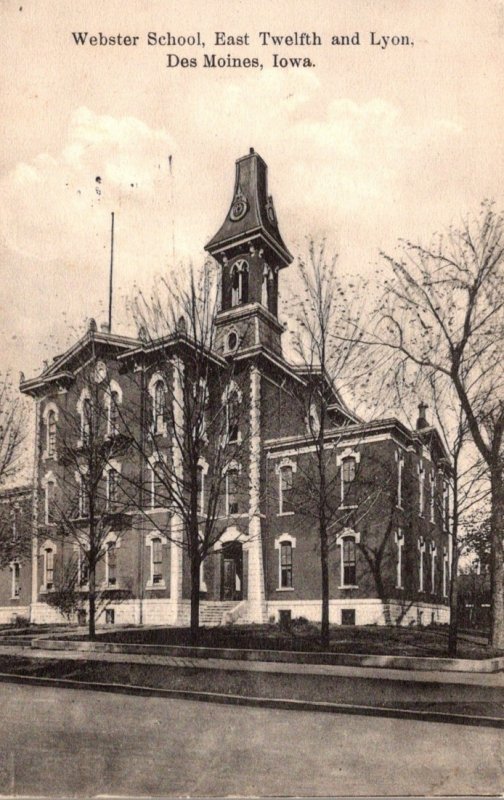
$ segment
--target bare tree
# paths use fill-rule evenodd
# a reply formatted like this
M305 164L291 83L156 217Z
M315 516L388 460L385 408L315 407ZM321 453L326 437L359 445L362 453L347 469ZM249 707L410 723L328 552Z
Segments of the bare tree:
M26 435L27 416L25 406L22 398L14 387L9 373L5 374L0 374L0 485L3 485L18 473L22 465L23 447Z
M250 431L240 405L247 375L237 372L233 359L218 355L218 328L216 324L219 287L214 266L207 261L201 270L188 269L185 280L159 280L148 299L140 291L130 305L140 331L145 370L154 380L151 405L140 434L128 428L132 444L144 462L149 464L153 490L162 493L172 515L171 522L162 531L174 548L187 554L190 567L191 642L197 645L199 632L201 565L224 533L223 518L236 513L241 502L247 495L246 475L240 476L237 466L243 453L247 453ZM155 515L149 515L150 526L158 526Z
M83 607L82 600L87 600L89 611L88 621L89 637L95 638L97 612L112 601L117 602L130 594L127 586L118 590L115 572L115 543L106 541L109 534L128 526L125 513L130 507L129 497L122 490L120 472L115 469L117 459L122 458L129 447L128 439L120 432L117 423L117 400L105 374L102 363L94 354L80 368L76 389L80 394L77 414L73 403L59 401L57 437L55 422L50 410L46 422L45 440L49 458L57 457L57 479L51 472L44 482L45 498L44 511L45 519L40 522L49 531L51 538L72 546L70 552L61 564L61 573L47 594L48 602L65 613ZM97 582L97 566L105 559L107 566L107 580L100 587Z
M359 350L360 313L363 309L351 301L337 272L337 255L327 254L325 241L318 243L312 240L308 244L307 259L298 259L298 269L301 288L295 299L293 346L302 371L305 384L296 395L297 402L302 404L308 439L314 446L314 456L300 467L299 491L305 513L310 513L317 521L320 549L321 587L321 640L324 647L329 646L329 553L331 536L342 516L336 490L337 472L334 468L335 458L335 441L330 448L327 444L327 432L343 420L359 420L346 409L339 390L346 387L351 367L356 367L356 355ZM354 383L357 378L357 368L351 378ZM361 297L362 293L357 290L354 297Z
M504 328L504 215L495 213L491 203L484 202L477 219L468 218L458 227L451 227L445 234L437 235L429 247L407 241L402 242L400 255L396 257L383 254L394 275L385 282L373 341L387 348L391 354L390 368L402 376L410 366L426 377L433 374L444 376L454 387L471 436L488 470L491 493L492 556L491 561L492 603L491 642L498 649L504 649L503 550L504 490L503 477L504 393L504 374L501 363Z

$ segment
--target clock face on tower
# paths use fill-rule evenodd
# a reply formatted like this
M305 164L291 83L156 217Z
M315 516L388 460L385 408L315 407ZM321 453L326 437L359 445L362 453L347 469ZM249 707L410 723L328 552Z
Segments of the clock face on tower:
M98 361L94 368L93 375L93 379L96 384L99 384L103 382L107 376L107 369L106 364L102 361Z

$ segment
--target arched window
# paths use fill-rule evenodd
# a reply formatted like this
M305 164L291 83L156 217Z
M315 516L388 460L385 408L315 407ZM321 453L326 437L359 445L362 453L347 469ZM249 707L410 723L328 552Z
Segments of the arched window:
M56 523L56 499L55 495L56 489L56 482L52 478L46 481L45 490L45 523L49 525Z
M228 443L234 443L239 441L239 398L237 392L234 390L229 393L226 405L226 422Z
M355 585L356 581L356 548L355 539L352 537L345 537L343 540L343 581L344 585Z
M89 444L91 435L92 409L91 399L89 397L85 397L82 404L81 423L81 439L84 446Z
M228 516L239 514L239 501L238 492L239 470L238 466L230 466L226 473L226 512Z
M54 410L50 410L47 416L47 453L48 457L54 457L56 453L56 446L57 426L56 413Z
M288 514L293 513L293 469L291 465L287 465L280 468L280 481L279 504L279 514Z
M357 466L360 462L361 455L359 451L354 450L347 448L341 453L337 455L337 464L341 469L340 477L341 497L341 506L348 508L357 507L355 503L355 486L356 470Z
M85 476L81 475L79 478L79 517L87 517L89 513L88 492L87 488L87 484Z
M166 435L167 431L167 384L163 376L160 372L155 372L151 377L148 386L149 403L150 403L148 416L150 428L150 433L155 434Z
M266 265L264 266L262 278L261 297L261 304L270 311L273 312L274 310L272 306L273 286L274 277L272 269Z
M44 565L43 563L44 586L46 590L52 590L54 587L54 551L52 547L47 547L44 551Z
M242 259L234 263L231 269L231 305L234 306L246 303L248 302L248 262Z
M171 494L169 489L171 478L171 473L167 466L163 456L158 455L149 460L150 480L150 505L151 509L166 508L171 504Z
M275 540L275 549L279 551L278 570L278 591L285 590L293 590L293 552L296 546L296 538L285 532Z
M115 541L110 541L106 544L105 561L105 581L108 586L115 586L117 583L117 546Z
M360 541L360 534L350 529L345 529L337 538L337 543L340 547L340 577L341 583L340 588L352 588L357 586L357 545Z
M292 568L292 546L290 542L282 542L280 548L280 588L292 588L293 583Z
M118 404L119 406L119 395L117 391L112 391L110 398L108 421L109 434L113 436L117 435L118 431L119 415Z
M157 537L151 540L152 549L151 572L151 577L153 585L156 585L161 583L163 579L163 572L162 568L163 564L163 556L162 543L161 538Z
M117 495L119 475L118 471L112 467L107 471L107 510L111 511L115 510L117 502Z
M168 541L162 534L156 532L152 532L146 535L146 545L150 550L150 568L149 575L146 586L147 589L161 589L165 588L165 561L163 548L167 545Z
M11 594L11 599L18 599L20 595L21 588L20 583L20 565L18 561L13 561L10 566L12 575Z
M78 584L81 588L87 585L89 580L89 567L88 558L83 548L79 548L78 555Z

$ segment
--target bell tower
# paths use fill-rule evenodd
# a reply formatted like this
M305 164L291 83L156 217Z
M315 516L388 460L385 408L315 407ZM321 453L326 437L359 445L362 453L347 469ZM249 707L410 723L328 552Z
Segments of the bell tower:
M280 235L272 198L268 193L267 180L267 164L251 147L249 154L237 160L234 191L230 209L219 231L208 243L205 248L217 261L221 268L221 309L217 318L217 346L225 355L256 346L265 346L280 354L281 350L280 338L283 329L278 320L278 271L292 263L292 258Z

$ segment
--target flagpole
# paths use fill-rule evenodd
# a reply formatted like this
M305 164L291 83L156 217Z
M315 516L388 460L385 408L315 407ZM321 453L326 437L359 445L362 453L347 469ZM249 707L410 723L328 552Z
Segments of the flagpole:
M109 288L109 306L108 329L109 333L113 332L112 331L112 309L113 287L113 265L114 243L114 212L111 212L111 238L110 261Z

